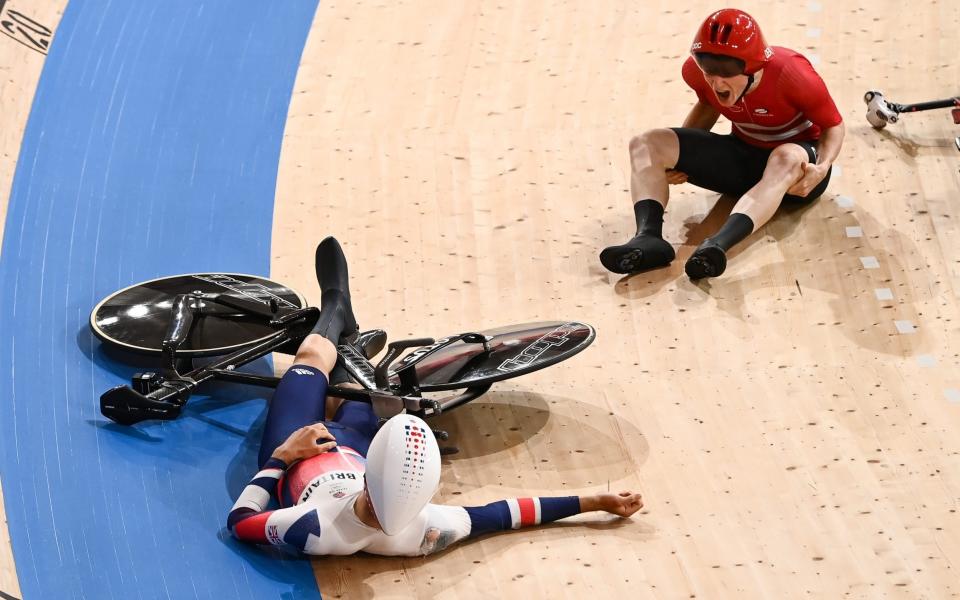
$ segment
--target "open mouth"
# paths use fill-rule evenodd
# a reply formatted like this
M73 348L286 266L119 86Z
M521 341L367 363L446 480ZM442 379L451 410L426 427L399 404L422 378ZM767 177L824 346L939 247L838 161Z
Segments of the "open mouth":
M717 95L718 99L724 102L728 101L731 95L732 94L728 91L720 92L715 90L715 94Z

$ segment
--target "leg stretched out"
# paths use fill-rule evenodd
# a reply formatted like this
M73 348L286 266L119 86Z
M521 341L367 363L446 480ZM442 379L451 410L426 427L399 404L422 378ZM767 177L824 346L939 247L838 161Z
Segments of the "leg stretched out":
M634 138L630 144L631 178L631 195L637 227L637 234L625 244L608 247L601 252L600 260L607 269L617 273L634 273L665 266L675 257L673 247L662 238L663 214L669 198L668 184L686 181L706 189L740 198L730 217L720 230L697 248L686 264L686 272L693 279L717 276L726 268L726 252L768 221L783 201L811 201L821 195L829 182L829 174L804 197L791 196L786 192L804 176L803 163L817 163L817 142L786 143L772 150L749 145L732 135L721 135L694 127L655 129Z

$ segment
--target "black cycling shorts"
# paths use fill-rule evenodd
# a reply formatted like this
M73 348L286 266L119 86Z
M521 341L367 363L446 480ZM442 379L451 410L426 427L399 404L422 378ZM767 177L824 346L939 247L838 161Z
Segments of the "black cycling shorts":
M674 169L687 174L689 183L719 193L740 197L761 180L771 150L754 146L741 140L732 134L723 135L695 128L672 128L679 138L679 159ZM784 195L784 201L809 202L824 194L830 179L832 167L824 178L807 196ZM809 162L815 163L817 159L817 141L812 141L792 142L806 149Z

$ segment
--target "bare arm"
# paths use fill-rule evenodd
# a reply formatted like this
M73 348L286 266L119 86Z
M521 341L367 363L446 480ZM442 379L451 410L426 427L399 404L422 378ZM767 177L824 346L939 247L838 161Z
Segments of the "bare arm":
M708 104L698 101L691 109L684 121L682 126L685 128L693 128L702 129L707 131L711 130L718 120L720 116L720 112Z
M627 518L644 507L641 495L628 492L621 492L617 494L611 493L602 493L590 496L580 496L580 507L582 512L601 511Z
M837 125L823 130L817 148L817 163L801 163L802 174L799 180L788 189L789 194L805 197L818 184L823 180L840 151L845 133L843 121Z
M818 145L818 157L817 164L829 167L835 160L839 154L845 135L845 124L842 122L837 125L823 130Z

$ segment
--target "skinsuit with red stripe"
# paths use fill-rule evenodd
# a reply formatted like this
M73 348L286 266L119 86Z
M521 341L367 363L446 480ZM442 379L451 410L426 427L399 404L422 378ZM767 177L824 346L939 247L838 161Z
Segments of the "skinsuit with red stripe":
M332 420L324 422L339 444L334 450L288 465L275 458L268 459L246 487L231 510L227 525L238 539L253 543L291 546L305 553L317 555L348 555L360 551L381 555L416 556L440 551L456 541L486 533L545 523L581 513L579 497L533 498L507 499L476 507L465 507L428 504L414 520L398 534L390 536L361 522L353 507L364 487L365 454L376 428L364 425L378 422L370 405L359 402L345 402ZM285 375L276 393L298 398L300 403L289 403L275 395L270 411L300 404L307 398L324 398L327 382L323 373L309 366L295 365ZM267 505L276 500L280 507L270 511ZM311 423L287 424L288 428Z

